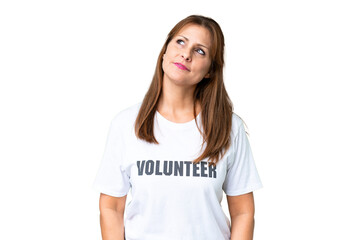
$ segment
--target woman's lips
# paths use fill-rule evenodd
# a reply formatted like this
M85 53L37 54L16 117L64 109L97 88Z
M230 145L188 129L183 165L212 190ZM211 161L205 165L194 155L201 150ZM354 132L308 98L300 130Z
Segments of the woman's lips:
M190 70L183 65L179 63L173 63L180 69L189 71Z

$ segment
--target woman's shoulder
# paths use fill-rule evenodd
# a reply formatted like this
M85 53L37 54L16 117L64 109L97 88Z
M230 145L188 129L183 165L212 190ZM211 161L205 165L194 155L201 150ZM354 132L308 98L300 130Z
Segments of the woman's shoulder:
M136 103L131 105L127 107L122 109L116 113L112 120L113 124L117 124L124 125L133 124L136 119L136 118L142 102L138 102Z
M242 118L237 114L234 111L232 114L232 127L231 131L233 136L236 137L239 132L245 129L244 126L244 122Z

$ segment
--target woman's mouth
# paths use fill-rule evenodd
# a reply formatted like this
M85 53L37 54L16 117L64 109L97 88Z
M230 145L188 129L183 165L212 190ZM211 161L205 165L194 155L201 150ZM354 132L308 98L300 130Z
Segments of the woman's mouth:
M190 70L183 65L179 63L173 63L180 69L189 71Z

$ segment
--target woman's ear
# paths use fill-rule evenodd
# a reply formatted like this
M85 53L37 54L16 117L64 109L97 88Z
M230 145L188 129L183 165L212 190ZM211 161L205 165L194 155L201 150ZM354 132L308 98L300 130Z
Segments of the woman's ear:
M210 78L210 73L208 73L203 77L206 78Z

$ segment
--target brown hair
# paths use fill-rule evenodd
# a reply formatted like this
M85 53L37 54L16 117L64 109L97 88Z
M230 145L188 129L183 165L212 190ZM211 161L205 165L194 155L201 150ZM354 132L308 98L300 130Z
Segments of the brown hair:
M217 22L210 18L199 15L191 15L177 23L169 33L158 57L155 72L149 88L144 98L135 122L135 133L137 137L150 143L154 143L159 144L155 138L153 132L154 117L156 112L157 106L162 90L162 83L164 73L162 67L162 57L169 43L178 32L187 24L195 24L205 27L210 33L212 37L212 44L210 54L211 62L209 78L203 78L197 85L194 91L194 116L196 124L203 137L202 148L206 141L206 147L200 156L192 162L197 163L208 156L210 165L215 165L223 156L230 146L230 137L232 121L233 105L226 91L223 80L224 54L224 37L221 29ZM196 118L195 103L199 100L201 107L201 119L204 132L200 131Z

